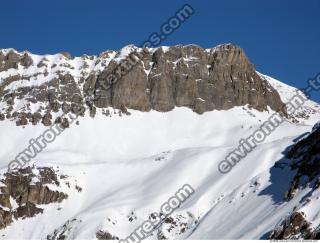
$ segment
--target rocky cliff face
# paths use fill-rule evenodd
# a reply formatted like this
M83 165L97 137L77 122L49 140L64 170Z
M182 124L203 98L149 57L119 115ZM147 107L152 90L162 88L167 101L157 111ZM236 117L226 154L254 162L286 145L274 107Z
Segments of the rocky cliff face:
M298 190L305 187L310 186L314 189L320 188L320 128L319 124L315 126L312 132L305 138L301 140L292 147L288 153L288 157L292 162L290 166L292 170L297 170L297 172L286 195L286 199L289 200L293 198Z
M39 205L43 205L61 202L68 197L65 193L55 190L49 188L53 186L59 187L60 183L60 178L57 177L56 172L51 168L47 167L35 168L27 167L18 171L5 173L4 175L0 175L0 229L4 228L11 224L14 220L32 217L43 212L43 208L39 207Z
M271 239L320 239L320 226L317 222L313 223L308 221L314 219L310 214L318 212L312 209L318 204L320 183L320 123L317 123L309 135L302 139L292 146L288 152L287 157L290 162L288 165L291 170L295 170L296 173L284 198L289 201L295 197L300 190L310 190L307 196L301 199L301 208L295 207L292 213L285 218L272 232L270 236Z
M110 107L118 109L124 112L128 109L144 111L154 110L164 112L169 111L176 107L187 107L200 114L207 111L229 109L235 106L248 105L260 111L266 110L268 106L275 111L282 111L283 104L276 90L270 86L268 82L258 75L242 49L234 45L226 44L210 49L204 49L195 45L164 47L149 49L143 49L132 46L125 47L119 51L107 51L97 56L85 56L72 58L67 54L63 54L39 56L26 52L20 53L13 50L0 50L0 119L11 119L16 121L17 125L36 124L40 122L48 126L54 122L62 112L84 113L88 110L91 117L95 115L96 109Z

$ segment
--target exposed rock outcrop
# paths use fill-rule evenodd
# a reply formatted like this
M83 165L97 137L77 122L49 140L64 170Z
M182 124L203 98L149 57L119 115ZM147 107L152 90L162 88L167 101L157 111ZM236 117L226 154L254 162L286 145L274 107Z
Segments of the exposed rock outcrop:
M290 150L287 156L292 162L290 166L292 170L297 170L297 172L286 195L286 199L288 200L292 199L299 188L305 188L306 186L310 186L316 189L318 182L320 179L320 128L317 124L311 133L305 138L296 143Z
M241 48L230 44L226 44L209 50L205 50L195 45L181 46L174 46L165 51L161 47L152 53L147 52L139 62L125 75L112 81L112 85L109 85L109 78L112 71L117 68L115 63L110 64L97 78L94 82L90 76L85 86L93 93L98 89L102 89L101 93L106 94L101 98L98 94L95 100L99 107L113 106L117 108L122 105L130 109L135 109L145 111L152 109L159 111L167 111L171 110L176 106L180 107L183 106L191 108L197 113L201 113L215 109L220 110L228 109L233 107L247 104L259 110L264 110L269 106L276 111L281 111L283 105L277 92L264 80L256 73L254 67L249 61ZM103 90L104 86L108 88ZM140 52L135 55L139 56Z
M308 239L320 239L320 230L315 229L317 230L312 229L311 224L305 219L305 215L301 212L294 212L288 216L279 226L274 229L270 235L269 239L274 239L279 240L284 239L289 240Z
M48 235L47 236L47 240L67 240L69 235L72 231L74 226L82 222L81 221L75 218L73 219L67 221L67 222L57 229L55 229L53 233Z
M77 113L74 108L81 107L81 115L85 114L85 110L89 110L90 116L95 117L96 109L111 107L123 110L132 109L143 111L148 111L152 109L163 112L169 111L176 107L187 107L200 114L207 111L216 110L225 110L237 106L247 105L258 110L266 110L268 106L275 111L286 113L279 95L266 80L256 73L255 69L240 47L230 44L224 44L211 49L204 49L195 45L164 47L149 49L143 49L132 46L125 47L118 52L110 51L105 52L98 56L85 56L77 58L72 58L68 55L57 54L54 62L45 57L41 60L37 57L37 62L32 59L32 54L26 52L20 53L13 50L0 51L0 72L5 72L11 69L15 69L17 74L6 76L0 81L0 101L13 105L17 99L24 100L25 106L21 111L15 111L19 113L31 113L30 118L19 118L17 125L36 124L41 120L44 125L48 126L52 124L50 114L61 111ZM30 109L31 104L38 105L36 112ZM12 112L4 111L7 117L12 118ZM28 77L22 70L30 68ZM19 84L23 81L24 85ZM35 84L32 80L36 80Z
M308 188L311 188L310 192L301 200L300 204L307 207L313 204L318 204L317 199L318 197L313 198L312 196L320 186L320 127L318 123L313 129L312 132L292 146L287 153L287 157L290 162L287 166L289 166L291 170L296 170L296 173L285 195L285 200L291 201L296 195L298 191ZM281 222L281 224L273 230L270 236L271 239L320 239L320 224L316 227L312 227L310 222L307 221L306 216L303 211L299 211L299 208L295 208L291 214Z
M119 240L119 237L115 236L114 236L108 232L106 231L101 230L96 233L96 238L99 240Z
M52 168L47 167L35 168L27 167L19 170L5 173L0 181L1 184L0 189L0 229L6 227L12 223L14 219L32 217L43 212L43 209L37 206L62 201L68 197L65 193L53 190L49 188L49 185L59 186L59 181L55 172ZM14 202L14 205L11 203Z
M74 218L69 220L64 224L60 227L54 230L54 232L48 235L47 234L47 239L50 240L70 240L70 236L74 235L73 234L73 230L78 227L82 222L82 220ZM107 231L103 230L99 230L98 232L97 230L95 237L99 240L119 240L119 237L116 236Z

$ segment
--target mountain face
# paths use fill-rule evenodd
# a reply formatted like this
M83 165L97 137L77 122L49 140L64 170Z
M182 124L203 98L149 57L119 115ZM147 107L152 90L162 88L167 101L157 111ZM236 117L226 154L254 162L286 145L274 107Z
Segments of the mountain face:
M283 111L283 104L277 91L257 73L241 48L230 44L225 44L206 50L194 45L183 46L163 47L152 49L143 49L132 46L125 47L119 51L109 51L102 53L98 56L86 56L72 58L67 54L48 55L42 56L34 55L27 52L20 53L13 50L0 50L0 76L2 81L0 85L0 95L2 106L0 118L16 119L17 125L36 124L41 121L47 126L53 123L57 113L77 112L75 107L81 107L81 114L86 110L90 110L90 114L94 117L97 108L104 108L111 107L122 110L131 109L142 111L148 111L153 110L165 112L171 110L175 107L187 107L200 114L207 111L218 110L225 110L238 106L247 105L260 111L267 110L268 105L273 111Z
M134 242L132 233L146 220L154 219L156 214L162 215L161 206L176 194L183 185L190 185L195 191L144 238L151 239L319 239L320 212L319 125L315 125L320 119L320 105L308 99L292 114L287 114L287 102L296 94L304 95L295 88L257 72L241 48L228 43L209 49L204 49L195 45L164 47L143 49L130 45L118 51L106 51L97 56L72 57L67 53L52 55L37 55L10 49L0 50L0 195L0 239L121 239ZM279 112L285 121L269 135L226 174L219 173L218 165L245 139L261 128L274 112ZM51 129L53 124L61 126L60 133L41 150L33 142ZM32 159L22 167L8 172L9 161L28 153ZM64 114L77 114L75 120Z

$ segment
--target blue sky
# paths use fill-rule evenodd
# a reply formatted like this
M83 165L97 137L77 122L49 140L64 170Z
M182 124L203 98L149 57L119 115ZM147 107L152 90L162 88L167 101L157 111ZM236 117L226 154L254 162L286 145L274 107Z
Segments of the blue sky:
M184 24L164 41L162 45L188 44L193 43L208 48L223 43L233 43L242 47L258 71L267 74L296 87L304 87L307 80L320 72L320 0L301 1L295 0L280 0L206 1L184 1L176 0L150 1L142 0L138 1L74 0L31 0L25 1L12 0L1 2L1 12L0 16L1 26L0 48L7 48L12 47L20 51L27 50L39 54L54 53L62 51L69 51L72 55L95 54L108 49L119 49L128 44L139 44L146 40L151 33L159 31L161 25L185 3L190 4L196 12ZM320 103L320 92L313 94L312 98Z

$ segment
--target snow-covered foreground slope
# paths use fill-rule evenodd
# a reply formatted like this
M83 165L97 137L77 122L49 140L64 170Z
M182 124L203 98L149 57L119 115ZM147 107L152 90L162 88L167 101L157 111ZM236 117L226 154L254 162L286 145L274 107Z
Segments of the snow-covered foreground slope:
M292 211L302 197L308 193L308 188L300 192L294 199L287 203L281 203L284 193L288 189L292 174L281 170L274 171L273 166L275 162L283 158L282 152L304 133L311 131L314 122L320 119L320 114L312 102L315 112L308 119L298 123L285 122L260 145L234 167L230 173L222 174L217 170L218 163L239 144L239 140L252 134L273 112L259 112L243 106L224 111L213 111L199 115L186 108L177 108L167 113L130 111L131 115L106 117L99 109L95 118L87 116L79 118L79 125L73 124L33 160L40 166L52 166L70 177L71 187L61 187L70 196L62 202L43 206L44 212L32 218L20 219L0 231L0 239L46 239L48 235L54 236L61 233L68 239L96 239L96 234L100 229L120 238L125 238L153 212L158 212L161 204L169 199L183 184L190 184L196 192L178 209L172 215L174 223L166 222L149 237L156 240L160 230L165 238L176 239L255 239L266 238L268 234L282 218ZM3 173L7 168L8 163L20 152L28 146L29 139L37 137L47 128L41 125L22 128L9 121L0 122L0 143L2 148L0 152L0 166ZM76 183L83 189L79 192L73 188ZM289 88L282 84L282 91Z

